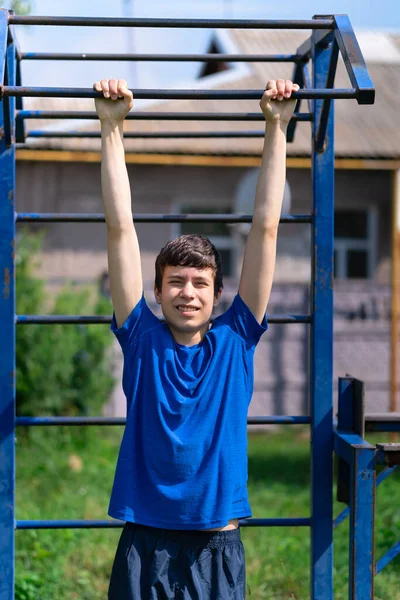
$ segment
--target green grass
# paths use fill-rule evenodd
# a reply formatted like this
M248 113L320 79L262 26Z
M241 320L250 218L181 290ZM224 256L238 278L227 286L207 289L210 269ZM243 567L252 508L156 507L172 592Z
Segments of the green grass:
M27 439L21 436L17 444L17 519L105 519L122 428L93 428L82 431L72 428L34 428ZM120 530L94 530L19 530L16 535L16 600L94 600L106 598L108 580ZM254 517L306 517L310 515L309 458L309 442L307 430L295 427L287 427L268 433L252 434L249 440L249 491ZM242 534L246 551L248 596L252 600L307 600L309 596L309 528L244 528ZM377 490L376 553L377 559L400 538L400 474L396 472ZM348 523L344 521L335 532L335 600L347 600L348 538ZM375 600L400 600L400 560L398 556L375 580ZM335 504L335 516L344 506Z

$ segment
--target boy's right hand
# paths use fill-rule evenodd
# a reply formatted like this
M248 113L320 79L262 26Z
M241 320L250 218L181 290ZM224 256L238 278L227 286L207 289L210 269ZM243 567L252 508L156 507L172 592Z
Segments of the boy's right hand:
M93 84L93 88L97 91L103 93L104 99L99 98L95 98L95 106L99 119L102 121L122 122L133 106L133 97L132 93L128 88L125 80L108 79L104 79Z

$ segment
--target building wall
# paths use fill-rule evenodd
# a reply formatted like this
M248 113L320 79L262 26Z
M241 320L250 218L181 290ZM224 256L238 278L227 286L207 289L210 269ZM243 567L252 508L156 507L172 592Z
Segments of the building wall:
M236 189L247 171L243 168L129 165L128 170L132 188L133 210L138 213L175 213L180 205L209 206L222 210L233 205ZM19 212L102 212L100 180L100 165L96 163L45 163L24 161L17 164L17 208ZM88 224L55 223L33 227L46 230L42 273L52 284L67 279L82 282L94 279L107 269L106 250L106 233L104 224ZM378 227L377 246L377 263L373 279L387 283L389 275L391 183L389 171L352 171L336 170L335 208L376 207ZM309 280L311 259L310 251L311 227L306 225L281 225L279 236L276 275L276 282L305 282ZM161 246L178 233L177 225L165 224L138 224L137 229L142 252L144 278L150 286L153 279L154 259ZM302 169L290 169L287 174L292 196L292 213L307 213L312 211L312 191L310 171ZM241 244L237 243L238 271L241 263Z
M376 210L377 233L376 240L376 266L373 273L373 279L382 283L388 282L390 276L391 228L390 224L391 198L391 171L341 170L335 170L335 210L347 210L364 208ZM311 236L311 229L306 225L286 225L281 227L280 238L278 242L278 256L287 269L284 274L278 262L276 281L291 281L295 280L304 281L309 280L311 259L310 252ZM312 209L312 185L310 172L303 169L290 169L287 175L292 195L292 213L310 213Z
M389 320L388 305L390 289L365 281L361 287L344 282L336 287L335 344L335 377L349 373L367 381L367 406L370 411L386 410L389 402ZM255 389L250 415L307 413L309 404L308 363L309 327L301 325L272 325L258 347L255 360ZM221 211L231 205L238 185L247 170L241 168L146 166L129 165L134 211L138 213L163 213L176 212L179 206L187 204L211 206ZM17 211L22 212L70 212L101 213L100 164L22 162L17 165ZM51 286L58 286L67 280L82 283L98 279L107 268L105 224L54 224L30 227L46 230L41 272ZM281 225L275 282L269 308L270 313L309 313L309 298L311 227L306 225ZM382 171L336 171L336 208L371 206L377 209L378 229L377 267L375 273L376 282L387 283L389 274L390 236L390 173ZM142 254L143 269L147 296L151 302L154 271L154 259L162 245L177 234L177 226L167 223L137 225ZM312 209L312 190L310 172L301 168L288 171L288 180L291 188L293 213L309 213ZM119 385L115 391L113 407L109 410L115 414L124 414L124 401L122 391ZM224 294L226 299L221 308L228 305L237 289L236 280L227 280ZM116 349L117 362L121 360L120 351Z

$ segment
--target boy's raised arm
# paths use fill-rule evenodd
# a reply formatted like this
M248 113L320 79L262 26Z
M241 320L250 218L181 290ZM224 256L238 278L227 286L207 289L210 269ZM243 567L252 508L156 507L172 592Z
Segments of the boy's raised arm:
M109 270L111 294L117 326L122 326L128 316L141 297L143 288L139 245L132 217L130 186L125 161L123 142L123 121L133 105L133 99L125 81L113 79L105 80L93 84L96 90L103 93L105 99L95 99L95 107L101 123L102 154L101 171L101 180L105 217L107 229L108 263Z
M275 267L277 235L284 191L286 172L286 133L287 127L294 110L295 100L290 99L292 92L297 91L300 87L288 80L270 80L267 85L260 104L266 120L266 127L262 161L256 190L254 212L251 228L247 239L239 288L239 294L260 323L265 314L270 295Z

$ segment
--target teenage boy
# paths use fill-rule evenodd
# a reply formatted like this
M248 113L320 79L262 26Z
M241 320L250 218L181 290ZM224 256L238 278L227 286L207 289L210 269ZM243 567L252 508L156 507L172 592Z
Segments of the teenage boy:
M300 87L288 80L270 80L259 104L266 120L266 132L251 228L247 239L238 293L229 309L210 324L212 311L220 299L223 285L220 255L213 244L202 236L183 236L165 245L156 260L155 296L166 320L161 322L149 309L144 298L139 246L132 218L131 197L123 146L123 122L134 103L125 80L105 79L93 85L105 97L94 100L101 124L102 148L101 180L107 231L110 284L114 313L111 327L122 347L124 358L123 385L127 400L127 421L121 445L109 510L109 515L126 522L119 543L112 571L109 590L109 600L146 600L174 598L188 600L243 600L245 596L245 561L238 520L251 516L247 493L246 419L253 388L253 359L255 347L267 326L265 316L274 274L277 235L285 182L286 130L296 104L290 95Z

